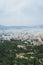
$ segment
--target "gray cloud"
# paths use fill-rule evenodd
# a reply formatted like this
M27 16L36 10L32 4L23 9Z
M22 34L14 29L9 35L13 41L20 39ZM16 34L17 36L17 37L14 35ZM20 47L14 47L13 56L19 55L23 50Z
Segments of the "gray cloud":
M0 0L0 24L9 25L34 25L37 24L35 25L43 24L43 0Z

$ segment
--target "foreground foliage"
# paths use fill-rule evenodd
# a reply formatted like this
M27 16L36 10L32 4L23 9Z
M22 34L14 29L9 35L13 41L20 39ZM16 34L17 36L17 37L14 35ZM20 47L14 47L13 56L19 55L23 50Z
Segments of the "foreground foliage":
M26 44L22 41L2 41L4 42L0 42L0 65L43 65L43 45L38 46L34 45L36 46L29 44L28 45ZM20 47L19 49L18 45L26 46L25 47L25 48Z

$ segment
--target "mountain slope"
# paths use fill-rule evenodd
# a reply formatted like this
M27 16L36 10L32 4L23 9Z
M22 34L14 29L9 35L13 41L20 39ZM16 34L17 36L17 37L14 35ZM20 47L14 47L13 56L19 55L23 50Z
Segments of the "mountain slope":
M8 26L0 25L0 30L4 30L13 29L21 29L32 28L43 28L43 25L37 26Z

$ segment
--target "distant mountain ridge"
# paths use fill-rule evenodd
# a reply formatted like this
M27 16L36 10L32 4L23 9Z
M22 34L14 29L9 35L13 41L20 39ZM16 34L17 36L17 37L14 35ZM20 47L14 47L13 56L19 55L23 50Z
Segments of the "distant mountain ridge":
M43 25L35 26L8 26L0 25L0 30L4 30L13 29L20 29L31 28L43 28Z

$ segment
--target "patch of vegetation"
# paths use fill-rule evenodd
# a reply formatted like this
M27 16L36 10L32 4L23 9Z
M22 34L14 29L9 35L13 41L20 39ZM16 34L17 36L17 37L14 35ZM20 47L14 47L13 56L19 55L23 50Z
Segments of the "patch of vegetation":
M27 44L29 45L28 46L23 42L25 41L16 41L18 42L14 41L2 41L4 42L0 42L0 65L43 65L43 45L38 46L34 45ZM21 47L19 49L18 45L23 45L21 46L25 45L25 49Z

